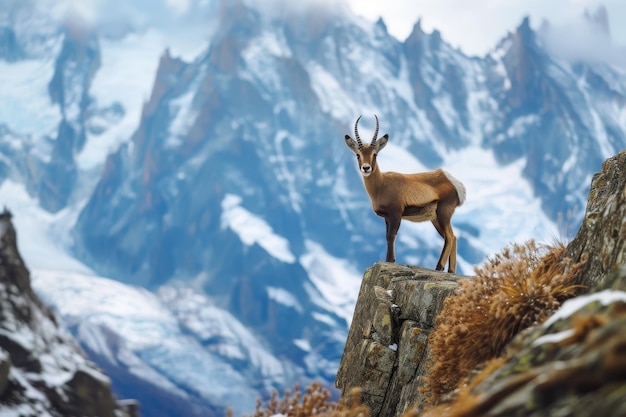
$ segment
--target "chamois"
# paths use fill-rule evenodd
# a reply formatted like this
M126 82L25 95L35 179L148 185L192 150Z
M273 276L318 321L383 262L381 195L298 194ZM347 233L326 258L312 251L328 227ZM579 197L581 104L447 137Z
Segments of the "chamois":
M442 271L449 260L448 272L452 273L456 271L457 240L451 224L451 218L456 208L464 203L466 193L465 186L457 179L442 169L429 172L410 174L402 174L394 172L381 172L377 163L377 155L386 145L389 138L388 133L378 139L379 123L378 118L375 114L376 122L375 133L370 144L363 144L358 133L358 125L361 115L356 121L354 129L356 141L348 135L345 135L346 146L356 154L358 165L364 181L365 188L370 198L374 212L385 219L387 247L386 262L395 262L395 239L402 219L416 222L431 221L437 231L444 238L444 245L436 269Z

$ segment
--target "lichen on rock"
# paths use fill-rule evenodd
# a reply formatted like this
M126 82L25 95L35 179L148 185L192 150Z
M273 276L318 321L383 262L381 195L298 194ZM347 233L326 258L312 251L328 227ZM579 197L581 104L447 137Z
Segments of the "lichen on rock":
M435 319L443 305L443 300L458 287L458 281L462 276L399 264L380 262L367 270L364 276L353 320L335 384L342 390L344 402L352 401L352 388L361 387L361 401L370 408L372 416L393 416L405 411L411 406L422 383L428 335L433 328Z

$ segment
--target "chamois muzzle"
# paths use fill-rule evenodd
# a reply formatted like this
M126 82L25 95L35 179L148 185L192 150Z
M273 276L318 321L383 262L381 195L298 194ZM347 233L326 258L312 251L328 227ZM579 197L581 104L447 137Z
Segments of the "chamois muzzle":
M363 176L367 177L368 176L372 173L372 168L370 164L363 164L360 168L363 175Z

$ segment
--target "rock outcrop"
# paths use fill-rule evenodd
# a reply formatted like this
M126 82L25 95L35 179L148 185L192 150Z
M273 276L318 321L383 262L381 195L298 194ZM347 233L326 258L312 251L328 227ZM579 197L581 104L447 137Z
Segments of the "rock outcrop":
M422 376L426 370L428 336L435 323L435 319L443 306L443 300L457 288L457 282L462 276L399 264L379 262L365 272L353 318L336 381L337 387L341 389L345 400L349 399L351 388L362 388L362 401L372 409L372 416L398 416L422 398L417 389L422 385Z
M591 184L585 216L581 226L576 236L568 246L566 255L577 261L584 255L588 256L588 260L581 276L580 283L590 288L596 286L603 288L601 281L608 273L621 265L626 265L626 150L609 159L603 163L602 170L594 175ZM616 289L626 290L625 284Z
M461 277L408 266L380 263L366 271L336 382L345 400L349 400L352 387L362 388L362 401L372 409L371 417L416 416L504 416L587 415L626 416L626 331L626 150L604 162L601 172L593 177L586 214L577 236L567 247L565 255L576 262L587 259L576 283L583 286L578 296L568 301L544 323L533 326L519 333L497 358L477 367L467 382L455 391L436 408L425 411L424 395L418 391L428 370L428 336L445 299L459 285L455 282Z
M405 417L440 417L444 416L467 417L473 416L496 417L586 416L621 417L626 415L626 327L626 292L620 291L602 290L570 299L546 322L523 331L508 345L501 356L478 367L466 385L457 390L451 400L425 412L420 412L419 406ZM621 282L622 289L626 280L626 268L621 267L611 273L611 282Z
M58 325L55 315L40 300L31 288L29 273L17 249L16 236L9 212L0 213L0 414L25 417L68 416L139 417L137 402L131 401L118 401L112 392L109 378L91 362L86 357L69 333Z

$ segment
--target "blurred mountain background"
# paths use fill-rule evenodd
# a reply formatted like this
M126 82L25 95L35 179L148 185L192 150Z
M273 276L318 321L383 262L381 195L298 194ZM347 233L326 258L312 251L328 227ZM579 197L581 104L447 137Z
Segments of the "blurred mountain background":
M342 2L254 2L242 0L191 0L179 11L168 1L77 2L45 0L6 0L0 6L0 203L12 211L21 251L31 272L35 291L56 310L91 359L108 373L120 397L139 399L143 416L218 415L229 405L238 413L253 411L257 396L319 379L332 387L358 292L362 271L385 256L384 222L373 213L353 157L342 141L362 113L361 136L373 135L375 113L390 141L378 160L383 170L414 172L442 167L466 183L469 198L452 219L459 242L459 270L465 274L511 241L568 239L576 232L584 212L590 178L603 161L626 146L626 49L612 43L606 8L584 14L578 36L544 23L534 30L527 17L484 56L469 56L449 44L438 30L426 34L419 20L403 42L390 34L383 19L370 23ZM434 268L443 242L431 225L404 222L397 240L397 261Z

